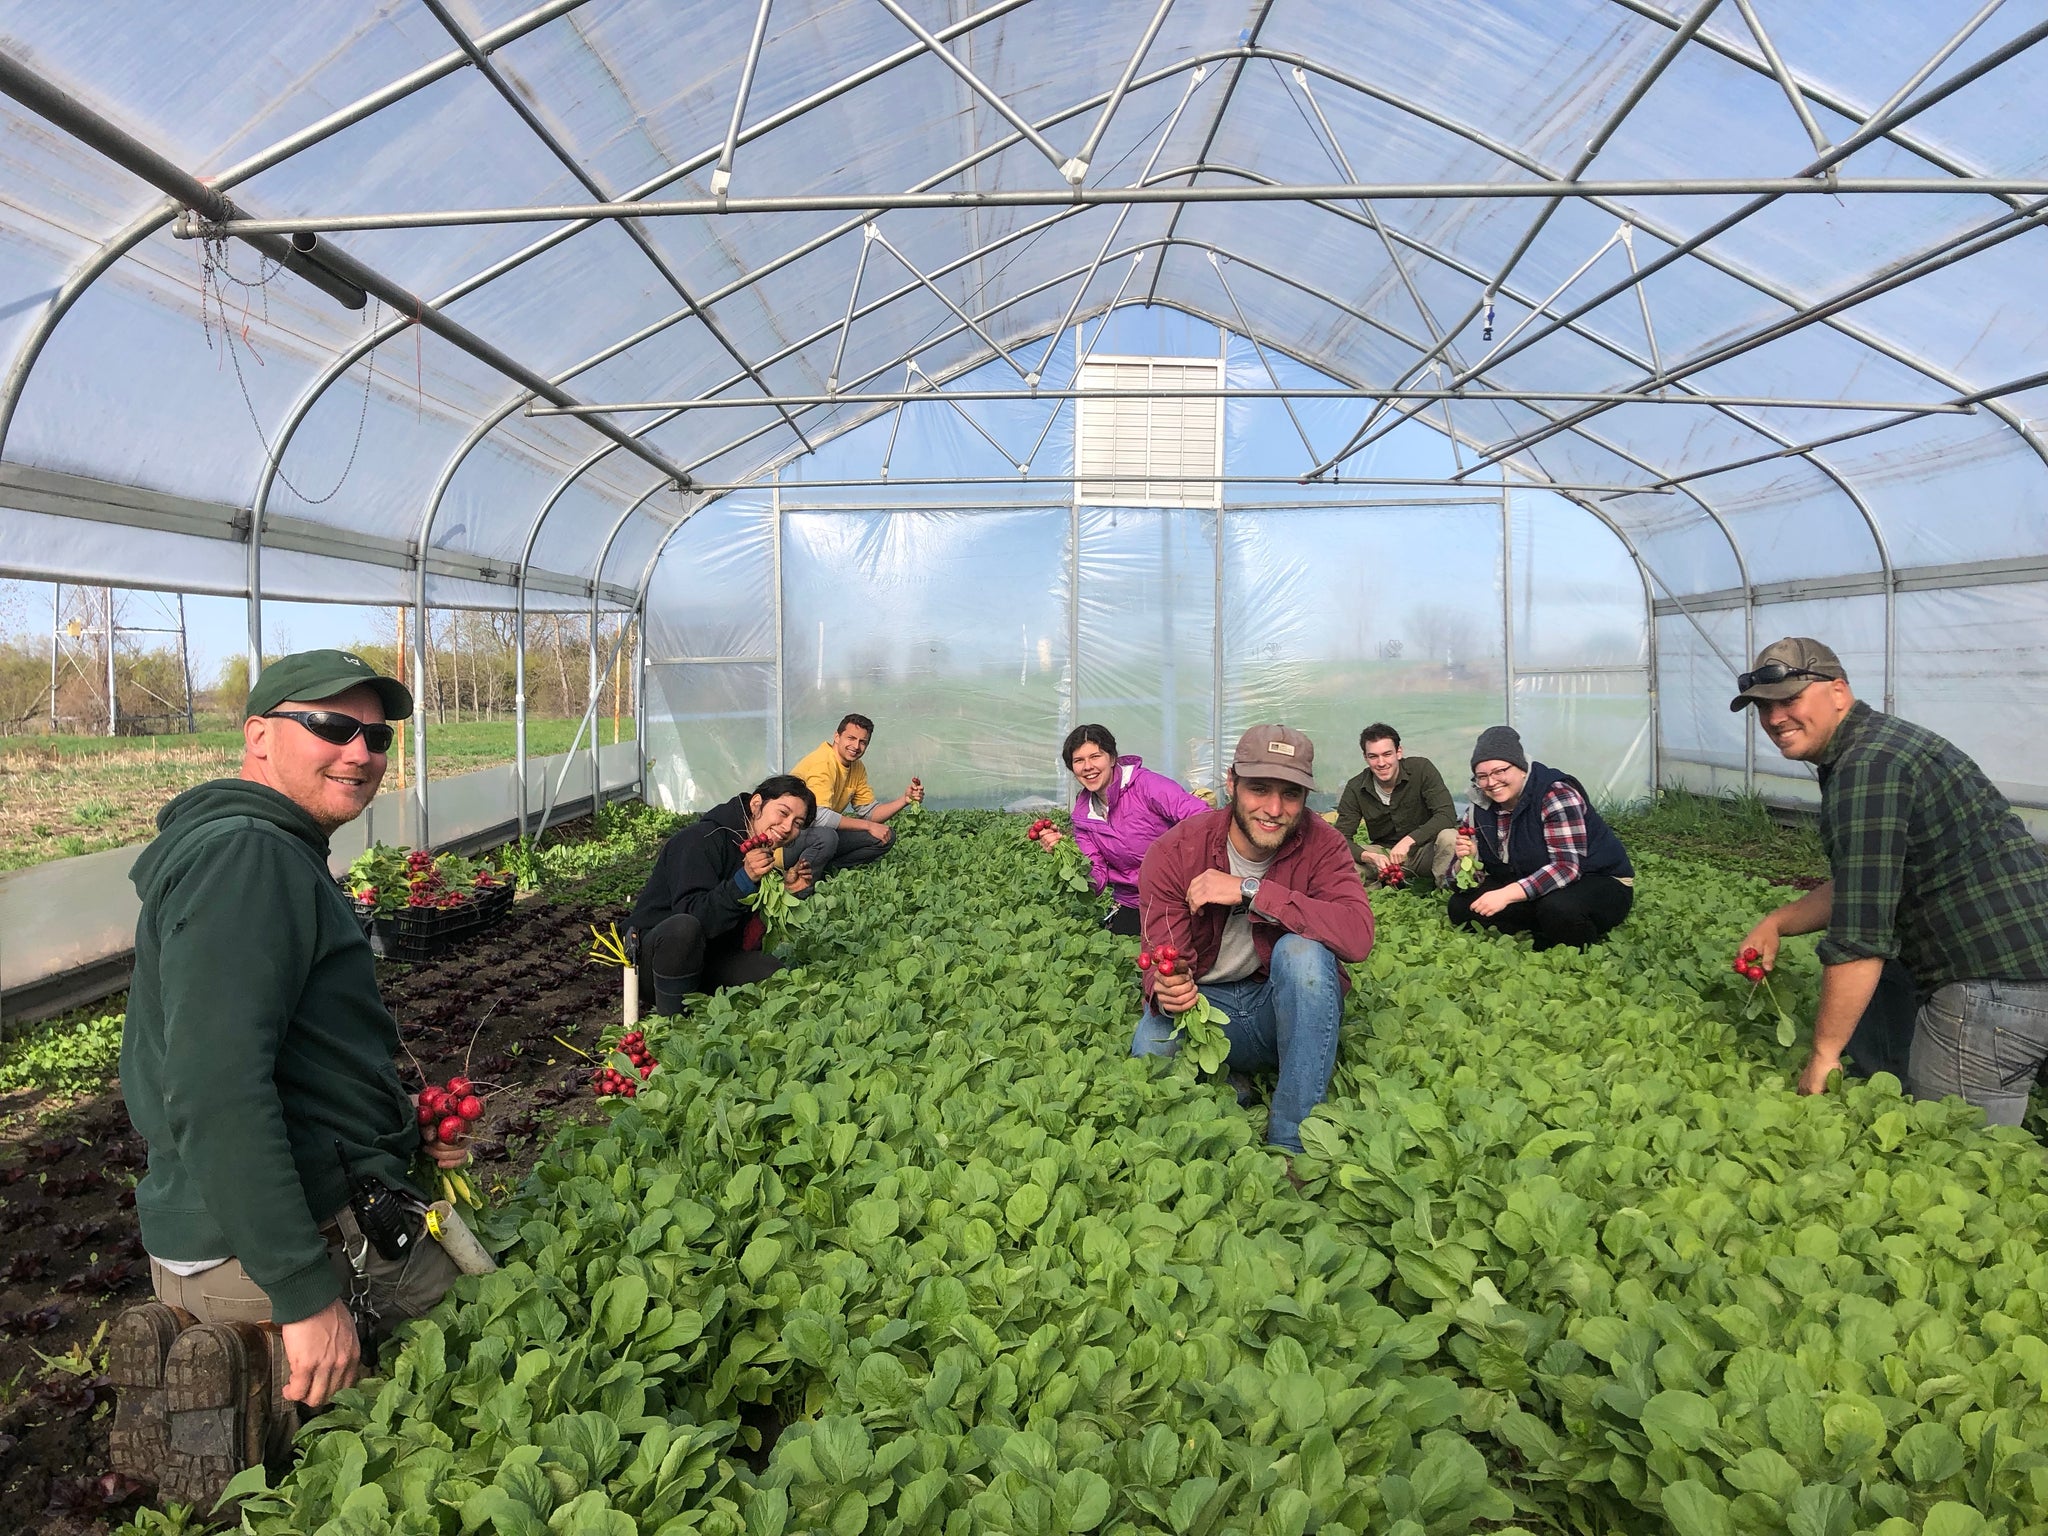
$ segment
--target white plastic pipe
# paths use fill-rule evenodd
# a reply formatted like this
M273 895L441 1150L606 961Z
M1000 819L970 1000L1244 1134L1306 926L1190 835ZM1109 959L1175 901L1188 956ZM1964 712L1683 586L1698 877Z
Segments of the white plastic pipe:
M463 1274L483 1275L495 1272L499 1266L473 1235L450 1203L444 1200L435 1202L429 1208L435 1218L436 1240Z

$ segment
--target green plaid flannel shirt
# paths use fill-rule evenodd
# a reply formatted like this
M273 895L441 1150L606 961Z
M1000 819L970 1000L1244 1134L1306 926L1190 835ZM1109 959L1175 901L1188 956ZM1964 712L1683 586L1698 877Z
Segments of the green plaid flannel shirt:
M1911 971L1923 996L1946 984L1965 980L2048 981L2048 859L2001 794L1968 756L1938 734L1856 702L1819 760L1820 828L1834 881L1831 921L1817 953L1824 965L1875 957L1899 960Z

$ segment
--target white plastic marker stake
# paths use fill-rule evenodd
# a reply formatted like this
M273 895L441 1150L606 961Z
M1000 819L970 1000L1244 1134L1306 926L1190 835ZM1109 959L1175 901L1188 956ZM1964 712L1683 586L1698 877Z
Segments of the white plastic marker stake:
M428 1208L428 1224L430 1232L462 1273L480 1275L494 1273L498 1267L492 1257L477 1240L451 1204L444 1200L435 1202Z
M639 1000L637 980L637 967L629 965L623 967L623 1018L625 1028L630 1029L639 1022Z

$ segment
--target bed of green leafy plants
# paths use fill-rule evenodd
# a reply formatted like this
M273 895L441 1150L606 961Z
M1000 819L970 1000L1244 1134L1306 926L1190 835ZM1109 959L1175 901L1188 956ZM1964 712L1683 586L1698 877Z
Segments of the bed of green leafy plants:
M1423 892L1376 892L1380 937L1350 996L1332 1101L1306 1123L1293 1171L1262 1145L1263 1117L1183 1061L1129 1058L1137 943L1108 936L1015 817L962 811L925 817L886 860L823 885L785 973L646 1026L660 1069L605 1124L569 1130L516 1199L485 1220L505 1267L458 1290L304 1435L299 1467L243 1506L254 1532L779 1536L782 1532L1456 1536L1467 1531L1936 1536L2048 1532L2048 1169L2038 1144L1955 1105L1911 1105L1887 1079L1800 1101L1773 1021L1748 1021L1728 956L1771 892L1761 881L1646 855L1635 913L1602 950L1533 955L1522 941L1454 932ZM1788 947L1779 983L1804 1018L1817 976L1809 943Z
M693 819L632 800L601 805L581 835L565 838L551 832L539 839L507 845L497 856L517 877L521 891L541 890L553 900L574 889L578 900L611 900L629 906L652 867L656 853L669 836Z

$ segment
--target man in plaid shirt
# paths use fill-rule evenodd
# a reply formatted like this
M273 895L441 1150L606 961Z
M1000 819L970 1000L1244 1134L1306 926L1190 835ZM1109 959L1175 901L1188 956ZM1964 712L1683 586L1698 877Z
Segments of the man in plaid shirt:
M1782 936L1826 930L1817 952L1825 969L1812 1053L1799 1081L1801 1093L1819 1093L1846 1053L1866 1068L1894 1070L1903 1053L1906 1087L1917 1099L1957 1095L1982 1108L1993 1124L2019 1125L2033 1081L2048 1058L2048 858L1974 761L1942 737L1856 700L1837 654L1816 640L1794 637L1767 646L1741 678L1731 710L1755 703L1761 726L1786 758L1816 764L1822 798L1820 828L1832 871L1830 882L1764 917L1747 938L1771 969ZM1914 1008L1909 1051L1896 1039L1901 993Z

